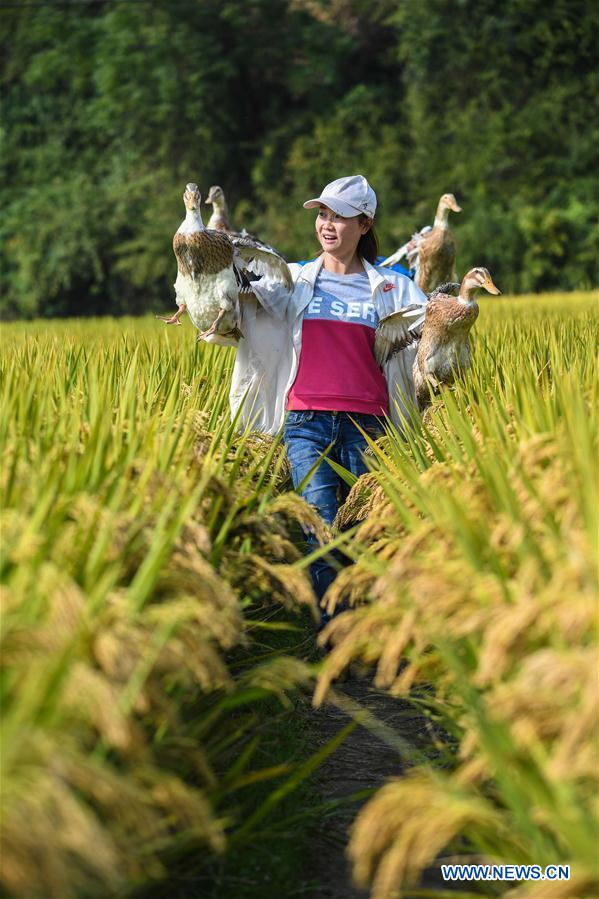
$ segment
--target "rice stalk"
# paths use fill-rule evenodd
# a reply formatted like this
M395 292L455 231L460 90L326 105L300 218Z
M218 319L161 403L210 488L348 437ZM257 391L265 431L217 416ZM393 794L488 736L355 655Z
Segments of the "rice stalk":
M452 771L442 775L429 766L380 791L357 817L350 847L356 877L377 898L399 896L441 852L459 849L464 860L540 864L569 862L583 896L596 892L597 788L597 529L597 382L593 362L597 343L594 305L583 297L569 301L568 310L558 297L532 301L503 300L497 305L484 304L471 372L451 390L443 390L408 439L390 431L378 444L371 473L356 483L336 522L343 527L357 522L352 566L340 574L327 596L329 610L345 599L353 607L331 621L321 639L331 647L319 676L314 702L322 703L333 680L355 660L375 667L375 683L397 696L410 696L418 685L434 684L431 712L459 740L455 757L443 756ZM545 895L531 882L517 888L515 895ZM577 895L571 884L555 885L555 895Z

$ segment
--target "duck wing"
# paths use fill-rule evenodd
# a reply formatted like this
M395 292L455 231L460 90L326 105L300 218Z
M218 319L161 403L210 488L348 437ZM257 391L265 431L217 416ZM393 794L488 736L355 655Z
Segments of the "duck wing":
M419 231L414 233L410 239L402 246L379 264L383 266L391 266L400 261L402 258L407 257L410 268L414 268L418 253L418 247L423 237L432 230L432 226L425 226Z
M412 243L412 239L411 239L399 248L392 254L383 260L380 265L385 267L389 267L397 263L406 256L410 247Z
M375 332L374 353L377 363L382 366L396 353L419 340L421 335L425 319L425 307L417 304L413 304L387 316L380 320Z
M440 295L450 296L455 295L461 286L460 282L447 282L438 285L432 292L428 294L430 300L436 299Z
M259 243L264 243L255 235L243 228L240 231L235 229L228 224L223 224L222 220L218 220L220 221L213 227L217 230L221 231L231 238L249 238ZM264 244L266 246L270 245Z
M293 286L292 277L286 261L282 255L272 247L257 240L248 235L228 236L235 250L234 265L260 276L265 275L271 278L282 281L290 291Z

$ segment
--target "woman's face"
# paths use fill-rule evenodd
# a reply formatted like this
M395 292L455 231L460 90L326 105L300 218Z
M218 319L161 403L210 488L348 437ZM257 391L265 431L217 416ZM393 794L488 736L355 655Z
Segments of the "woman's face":
M360 215L347 218L340 216L328 208L321 205L318 212L315 225L317 237L323 250L333 256L343 258L352 257L356 250L361 236L369 230L370 222L361 220Z

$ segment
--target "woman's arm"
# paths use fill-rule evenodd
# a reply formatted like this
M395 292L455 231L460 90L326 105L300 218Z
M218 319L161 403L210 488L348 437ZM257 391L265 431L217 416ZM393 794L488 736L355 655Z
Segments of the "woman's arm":
M262 307L267 313L275 318L282 320L285 318L289 302L293 292L286 287L279 281L264 275L259 280L251 282L251 290ZM295 283L302 266L295 264L290 264L289 268Z

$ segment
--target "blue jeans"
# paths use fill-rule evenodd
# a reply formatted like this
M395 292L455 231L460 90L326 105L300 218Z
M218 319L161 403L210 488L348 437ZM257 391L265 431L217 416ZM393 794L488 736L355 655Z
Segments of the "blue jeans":
M296 490L328 445L333 444L327 456L358 477L368 470L362 456L368 444L352 419L374 440L384 432L381 420L375 415L356 413L307 410L287 412L284 430L284 440L290 465L293 483ZM313 505L327 524L331 526L339 507L346 498L350 488L324 459L300 492L306 501ZM315 592L319 600L333 581L340 566L347 563L345 558L337 551L315 561L310 567L310 571ZM314 534L308 533L306 540L307 553L320 546ZM328 616L321 610L322 624L328 620Z

